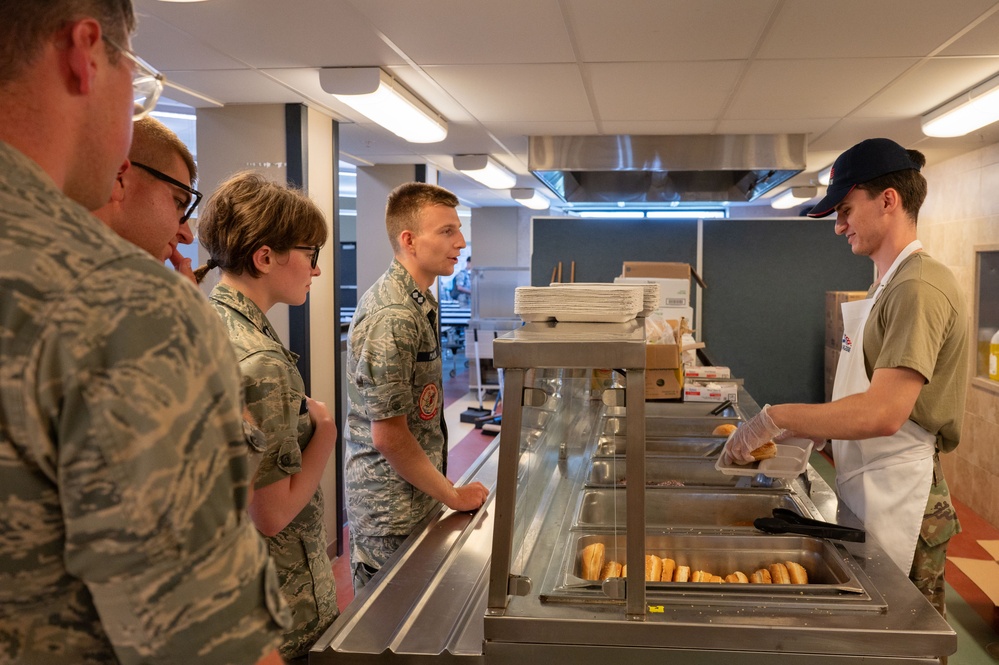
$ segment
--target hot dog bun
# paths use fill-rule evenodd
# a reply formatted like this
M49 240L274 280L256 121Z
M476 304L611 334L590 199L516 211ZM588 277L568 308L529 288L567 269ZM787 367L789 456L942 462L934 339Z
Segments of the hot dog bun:
M790 584L790 579L787 568L783 563L775 563L768 566L768 568L771 578L773 584Z
M662 569L662 559L655 555L645 555L645 581L661 581Z
M604 565L605 553L605 544L599 543L593 543L584 547L581 553L581 570L583 579L596 581L600 579L600 573Z
M689 582L710 582L712 577L711 573L704 571L699 570L694 572L690 575Z
M733 424L723 424L714 428L711 435L718 436L722 436L727 437L736 431L737 427Z
M622 565L615 561L608 561L603 566L599 576L599 580L604 580L609 578L622 576Z
M687 566L677 566L674 575L673 582L688 582L690 575L690 568Z
M748 583L749 581L748 577L741 571L737 571L725 577L725 581L731 583Z
M674 560L670 558L663 558L662 561L661 581L668 582L673 581L674 572L676 568L676 564Z
M790 580L790 584L808 584L808 575L806 569L798 563L787 561L785 564Z
M753 573L749 578L750 583L763 584L771 584L771 573L766 569L759 569Z

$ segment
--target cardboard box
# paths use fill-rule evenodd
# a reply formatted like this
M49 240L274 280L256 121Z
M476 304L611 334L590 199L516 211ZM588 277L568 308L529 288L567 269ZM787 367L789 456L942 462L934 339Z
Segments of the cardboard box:
M646 344L646 374L645 387L646 399L676 399L681 397L684 380L681 358L682 351L677 321L669 321L674 328L675 344Z
M684 307L690 304L691 276L704 289L705 285L702 279L690 265L685 263L645 262L625 261L623 265L621 277L627 280L635 279L646 282L650 281L660 284L660 307Z
M685 374L686 378L705 379L731 378L731 371L729 367L721 366L689 366L685 368Z
M692 381L688 381L684 387L683 391L684 401L695 402L723 402L727 400L735 403L737 402L738 386L736 383L727 383L723 382L715 383L703 383Z
M838 348L841 344L843 329L841 307L843 303L859 300L866 298L867 293L863 291L827 291L825 309L825 345Z

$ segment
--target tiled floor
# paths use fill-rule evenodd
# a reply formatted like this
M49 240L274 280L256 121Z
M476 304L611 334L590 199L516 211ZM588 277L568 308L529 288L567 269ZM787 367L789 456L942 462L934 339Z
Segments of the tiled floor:
M999 625L993 625L995 606L982 590L956 566L948 562L947 575L948 587L947 592L948 620L958 634L958 652L950 657L948 665L990 665L999 662ZM492 440L492 436L475 429L473 425L459 422L461 412L471 406L479 406L475 391L468 391L468 375L463 363L463 357L459 355L456 360L445 360L445 414L452 443L449 448L449 478L456 481ZM977 542L981 540L999 540L999 530L978 516L955 497L954 502L964 530L950 542L949 556L984 559L992 558ZM338 603L342 611L353 598L347 542L348 534L344 527L345 555L334 561L333 566L337 587ZM824 456L815 454L811 463L831 480L834 471ZM494 408L495 395L482 403L485 408ZM456 377L449 377L448 373L452 366L456 369ZM952 488L956 496L960 497L959 488Z

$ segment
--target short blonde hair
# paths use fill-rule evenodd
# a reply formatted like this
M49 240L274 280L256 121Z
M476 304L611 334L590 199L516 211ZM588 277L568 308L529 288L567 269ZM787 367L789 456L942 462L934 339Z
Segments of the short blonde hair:
M441 205L456 208L459 204L458 198L448 190L433 184L414 182L410 182L397 187L389 194L386 209L386 226L390 242L394 252L400 252L399 236L404 230L409 230L416 234L420 233L420 214L424 208L436 205Z
M128 160L141 163L161 171L167 170L170 157L173 153L180 155L188 169L191 183L197 179L197 167L193 156L188 148L179 138L176 134L160 121L149 115L133 123L133 136Z
M253 255L257 250L266 245L276 252L286 252L298 245L323 246L328 238L326 219L319 207L303 191L267 180L263 175L253 172L242 172L233 176L219 186L206 203L199 217L198 240L210 255L209 263L195 271L199 283L211 268L218 267L231 274L239 275L245 272L255 278L260 274L254 264Z

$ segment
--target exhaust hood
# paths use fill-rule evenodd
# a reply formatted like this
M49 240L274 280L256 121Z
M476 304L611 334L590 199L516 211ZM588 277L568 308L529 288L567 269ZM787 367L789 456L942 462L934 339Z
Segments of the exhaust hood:
M766 134L762 135L631 135L529 136L529 169L566 203L645 203L742 202L751 201L805 169L805 134Z

